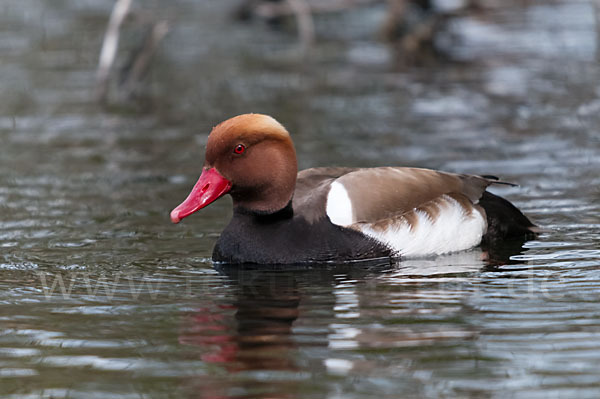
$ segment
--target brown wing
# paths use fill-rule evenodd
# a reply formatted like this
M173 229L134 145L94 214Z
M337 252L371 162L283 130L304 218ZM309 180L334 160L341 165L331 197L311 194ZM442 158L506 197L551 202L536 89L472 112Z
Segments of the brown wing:
M298 173L293 201L293 206L295 213L301 214L311 223L326 217L326 203L331 183L343 175L360 170L357 168L333 167L324 167L320 168L314 168L303 170Z
M444 194L455 193L463 195L473 203L477 203L486 188L495 181L483 177L442 172L426 169L399 167L353 168L326 167L309 169L299 172L293 202L294 211L303 214L310 223L326 216L327 196L333 182L341 183L346 190L352 204L353 222L375 222L389 217L407 212L439 197Z
M335 181L343 185L347 192L352 204L353 222L373 222L410 211L445 194L454 193L463 195L473 203L477 203L485 190L493 181L483 177L442 172L426 169L398 167L382 167L378 168L356 169L340 176Z

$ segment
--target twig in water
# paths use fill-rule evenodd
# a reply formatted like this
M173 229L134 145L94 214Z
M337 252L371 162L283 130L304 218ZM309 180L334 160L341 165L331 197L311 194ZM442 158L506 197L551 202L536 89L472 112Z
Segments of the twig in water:
M105 102L107 97L110 72L114 63L118 48L120 28L128 14L131 6L132 0L117 0L112 10L107 29L104 38L99 60L96 78L96 97L98 101Z

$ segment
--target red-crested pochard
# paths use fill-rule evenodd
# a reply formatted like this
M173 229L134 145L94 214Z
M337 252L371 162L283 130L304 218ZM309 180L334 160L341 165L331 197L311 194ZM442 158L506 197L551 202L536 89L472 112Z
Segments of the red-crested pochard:
M357 260L382 257L414 257L436 255L469 249L484 242L530 236L536 227L507 200L485 191L489 185L498 182L492 177L448 173L425 169L401 167L356 168L336 167L313 168L298 172L295 150L288 131L272 117L259 114L246 114L231 118L214 127L208 138L202 174L185 201L171 212L171 220L176 223L226 194L231 194L234 210L232 219L221 235L213 251L213 261L229 263L292 263Z

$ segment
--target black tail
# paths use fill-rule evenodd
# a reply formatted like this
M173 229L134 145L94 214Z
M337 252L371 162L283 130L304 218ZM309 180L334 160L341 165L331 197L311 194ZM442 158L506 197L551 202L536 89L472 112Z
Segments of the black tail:
M482 240L483 243L491 243L502 240L513 239L527 239L535 237L535 225L517 208L511 203L505 199L485 191L479 201L479 205L483 207L486 212L487 217L488 229Z

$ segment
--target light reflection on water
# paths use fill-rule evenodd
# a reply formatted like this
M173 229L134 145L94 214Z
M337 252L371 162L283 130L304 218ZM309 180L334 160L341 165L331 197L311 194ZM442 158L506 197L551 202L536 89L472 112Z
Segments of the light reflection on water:
M589 4L564 2L560 7L536 3L523 12L499 7L489 20L460 20L453 25L455 58L471 61L397 69L390 48L373 40L359 13L324 21L324 27L348 24L334 33L325 29L312 61L298 67L294 36L253 25L234 25L224 16L231 2L144 4L158 14L178 16L156 59L147 114L128 109L101 110L93 104L91 87L99 42L111 1L84 3L69 1L50 7L38 1L8 1L0 15L0 49L3 76L0 91L0 193L0 396L9 398L68 397L138 398L143 397L399 397L505 397L598 396L600 249L600 199L599 69L594 61L596 40ZM167 212L185 196L199 173L206 134L215 123L234 114L249 111L271 113L291 129L302 166L403 164L469 173L497 174L521 187L497 187L493 191L512 200L547 231L523 246L481 249L435 258L350 266L327 265L290 271L213 268L210 251L231 212L229 199L217 203L182 224L170 225ZM140 28L134 22L125 36L125 48Z

